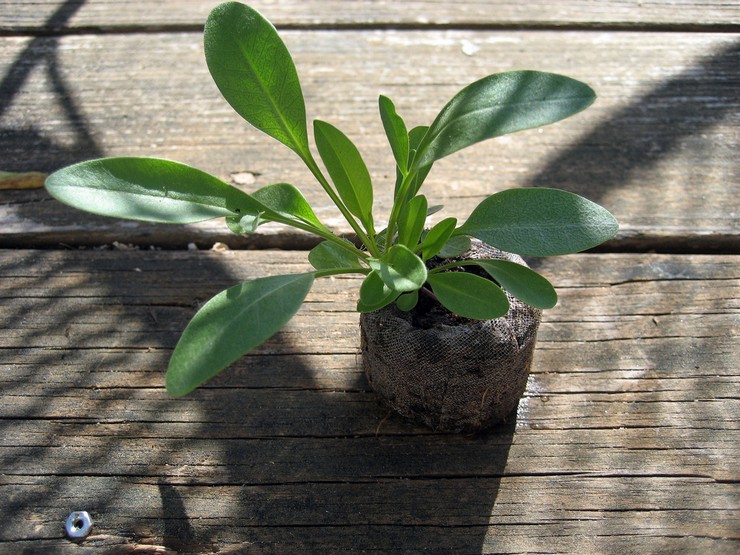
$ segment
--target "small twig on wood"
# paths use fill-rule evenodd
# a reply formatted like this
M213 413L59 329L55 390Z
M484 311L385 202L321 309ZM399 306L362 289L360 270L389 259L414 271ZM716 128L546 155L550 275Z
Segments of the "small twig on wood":
M42 188L47 175L43 173L34 171L30 172L15 173L11 172L0 171L0 190L27 189L35 189Z

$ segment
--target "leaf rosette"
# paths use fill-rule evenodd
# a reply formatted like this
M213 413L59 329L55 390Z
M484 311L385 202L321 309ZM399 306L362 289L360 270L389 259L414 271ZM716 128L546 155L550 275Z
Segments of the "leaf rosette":
M395 164L392 204L386 225L380 230L374 218L374 186L363 156L347 134L320 119L313 122L314 143L328 178L311 152L303 93L293 59L274 26L254 8L232 1L215 6L205 25L204 42L207 66L220 93L239 115L256 128L285 145L301 159L353 230L353 240L337 235L323 223L299 189L288 183L270 184L248 193L200 170L174 161L151 158L122 157L85 161L57 171L46 180L46 190L63 203L100 215L154 222L186 224L220 217L237 234L258 233L260 225L272 221L315 235L322 241L307 254L313 271L292 275L267 276L232 286L211 299L195 314L174 350L166 376L167 389L171 395L184 395L199 386L280 330L301 307L316 278L344 274L360 274L357 308L361 313L377 310L395 302L400 310L414 310L421 295L430 296L447 309L465 318L490 319L504 315L509 308L506 292L535 307L551 308L558 296L547 279L525 266L502 260L463 260L428 269L431 259L459 257L470 248L471 236L502 250L528 256L552 256L587 250L615 236L619 225L606 209L578 195L556 189L536 188L503 190L484 199L461 225L456 218L444 218L429 227L428 218L442 207L431 206L420 190L437 161L486 139L554 123L586 109L596 99L592 88L569 77L534 71L514 71L490 75L465 87L446 104L430 125L409 128L388 96L379 96L379 114ZM479 272L459 271L475 265Z

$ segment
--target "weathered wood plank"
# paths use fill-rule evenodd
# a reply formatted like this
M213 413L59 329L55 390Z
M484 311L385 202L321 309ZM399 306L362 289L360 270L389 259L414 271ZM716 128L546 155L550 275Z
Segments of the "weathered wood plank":
M195 552L259 542L269 551L361 550L370 549L381 552L525 552L542 550L568 552L612 552L614 537L630 538L634 549L649 548L651 553L671 547L680 551L702 544L730 552L739 522L734 498L740 488L695 478L593 477L558 477L528 476L507 478L485 477L475 480L455 477L433 480L382 480L363 482L253 486L249 484L213 487L153 481L90 477L69 478L59 493L77 504L89 501L80 490L114 491L109 501L89 508L105 522L102 537L163 538L166 546L171 518L199 515L197 527L181 529L191 535L178 538L182 544L189 540L188 551ZM59 536L50 532L56 523L28 508L11 523L10 533L25 540L51 540ZM22 494L45 487L34 478L3 478L8 492ZM498 489L496 506L482 500ZM39 531L28 530L26 518L37 524ZM170 512L177 506L180 514Z
M393 97L410 125L428 123L451 94L469 82L491 72L527 67L568 74L592 84L600 97L594 107L565 122L486 143L437 163L425 190L431 202L447 206L440 216L464 218L483 196L509 186L556 186L586 195L614 211L622 224L619 247L736 252L738 247L737 201L740 197L737 152L740 148L739 101L736 83L740 57L737 34L480 31L285 31L303 80L310 118L320 117L339 125L359 144L377 184L376 215L387 215L392 191L392 160L377 114L376 99L379 92ZM48 171L78 160L105 155L151 155L181 160L250 189L285 180L298 185L328 224L340 232L350 231L298 161L282 146L246 126L222 100L206 72L199 33L184 33L26 38L0 37L0 74L5 75L0 102L0 147L3 170ZM165 227L88 217L60 206L41 191L5 191L0 199L0 245L98 244L115 241L181 246L193 241L208 247L215 241L230 241L231 245L306 248L311 238L274 229L241 239L230 235L221 221L186 227ZM467 56L462 47L472 44L479 50Z
M686 0L638 2L603 2L596 0L574 0L554 2L539 1L523 3L511 0L441 2L432 0L416 0L400 2L389 0L355 0L348 2L313 0L253 0L248 3L261 11L277 25L349 25L353 26L392 25L428 26L433 25L464 25L571 26L575 24L598 26L689 26L696 29L716 24L723 27L740 24L740 8L733 2L712 2L697 0ZM0 9L0 32L35 29L88 28L104 30L119 27L161 27L202 25L210 10L217 2L210 0L166 0L152 3L145 0L66 0L46 0L31 2L1 0Z
M411 426L380 408L365 383L357 361L357 316L353 311L355 279L319 280L306 306L284 332L192 396L168 400L162 388L162 372L179 333L196 306L209 295L241 279L306 268L299 252L72 251L0 251L0 509L13 516L0 529L0 551L24 549L67 553L79 549L62 539L61 526L70 510L90 510L96 523L94 535L78 552L125 552L151 544L185 552L253 550L257 552L376 550L386 552L610 552L615 551L732 553L737 547L740 443L737 358L740 270L735 256L579 255L541 261L539 269L553 280L561 296L559 307L545 314L532 375L516 419L480 437L447 436Z

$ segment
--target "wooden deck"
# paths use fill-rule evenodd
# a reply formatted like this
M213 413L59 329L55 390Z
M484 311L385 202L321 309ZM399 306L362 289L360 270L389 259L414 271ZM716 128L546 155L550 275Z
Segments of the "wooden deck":
M491 141L437 163L426 190L431 202L445 204L444 216L464 217L485 195L512 186L554 186L580 193L608 207L621 221L621 233L597 252L533 261L558 288L560 305L544 315L531 377L515 420L476 437L439 434L409 424L379 407L358 365L358 315L353 311L356 279L320 279L298 315L284 330L192 396L168 399L163 387L164 368L180 333L202 300L242 279L304 269L312 238L276 227L246 239L229 235L222 222L177 227L137 224L83 215L60 205L40 189L0 188L0 553L660 553L734 554L740 552L740 317L740 5L734 2L565 0L544 2L255 0L252 4L277 23L296 60L311 118L326 118L357 141L377 182L391 181L393 165L376 110L378 93L390 95L411 125L427 123L458 88L489 73L522 67L564 73L591 83L600 98L590 110L560 124ZM0 0L0 171L49 172L72 162L104 155L149 155L171 158L200 167L249 190L278 180L297 184L336 232L348 232L308 175L284 148L245 125L221 99L204 66L201 27L214 1ZM77 545L64 537L64 520L74 510L87 510L95 521L92 535ZM391 184L377 198L378 215L387 213Z

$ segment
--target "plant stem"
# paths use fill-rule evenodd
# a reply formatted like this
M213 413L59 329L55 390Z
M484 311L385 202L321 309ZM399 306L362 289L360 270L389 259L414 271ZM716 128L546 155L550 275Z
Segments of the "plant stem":
M270 221L272 221L286 225L309 232L335 244L346 250L359 258L364 259L368 258L368 254L357 248L350 242L340 238L329 231L325 231L312 225L300 222L287 218L270 218Z
M435 294L429 289L426 288L428 287L422 286L419 291L423 294L431 299L436 302L439 303L439 301Z
M310 152L302 153L301 157L311 172L350 225L360 240L368 249L372 256L379 257L379 251L375 242L374 237L365 233L328 182L319 168Z
M406 197L408 193L408 188L416 175L417 171L412 171L404 175L404 176L393 204L389 218L386 235L386 241L385 250L390 249L397 224L397 220L401 210L401 208L406 201Z

